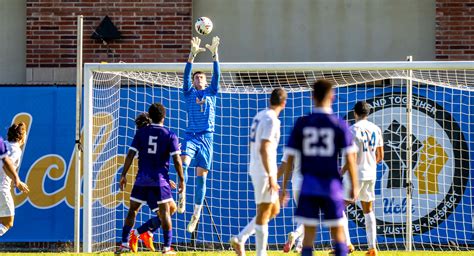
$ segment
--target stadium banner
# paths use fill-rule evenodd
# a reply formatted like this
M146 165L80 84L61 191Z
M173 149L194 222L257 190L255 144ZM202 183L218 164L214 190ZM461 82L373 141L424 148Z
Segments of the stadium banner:
M0 108L0 133L5 137L7 127L13 122L20 120L28 122L30 128L19 173L30 189L30 193L25 195L15 191L16 213L14 227L0 238L0 242L72 241L74 228L74 181L75 87L61 86L16 86L0 86L0 93L3 101ZM414 242L433 242L433 236L443 244L454 240L458 243L469 243L473 241L472 177L471 172L474 155L474 136L469 132L474 105L463 105L447 100L457 96L465 99L461 102L474 102L474 95L467 91L446 88L434 90L427 86L415 90L412 102L415 116L423 117L424 125L434 129L414 129L413 146L419 156L414 156L413 181L414 194L412 227L415 233ZM222 146L215 148L213 169L208 184L207 198L215 221L222 233L223 240L227 242L231 234L237 234L255 213L254 208L252 187L249 177L247 186L230 182L218 183L223 180L237 180L236 175L246 176L248 157L232 160L232 152L248 152L248 138L240 137L237 143L232 138L232 134L248 135L247 127L256 111L265 107L268 95L248 95L249 100L229 101L217 99L222 108L217 108L216 131L214 141ZM406 185L403 181L404 158L394 153L396 148L386 143L384 147L386 163L379 167L376 188L377 198L375 204L376 210L378 242L402 242L406 227ZM390 110L406 113L399 105L407 101L406 93L402 91L352 86L336 89L335 111L343 117L352 118L352 105L337 102L350 102L354 105L357 99L366 99L373 108L369 118L376 123ZM168 118L175 116L164 124L172 127L185 127L186 120L172 110L184 105L176 101L181 92L177 89L162 96L157 89L153 96L168 107ZM290 92L286 110L282 113L282 146L286 141L295 118L305 113L291 113L291 118L285 116L285 111L290 111L295 104L302 104L301 95L306 102L312 100L309 92ZM365 225L362 211L358 205L347 207L350 220L351 236L357 236L360 242L365 242ZM285 234L294 226L292 216L294 204L290 202L289 207L283 208L279 217L270 223L271 231ZM406 123L403 114L382 127L383 136L398 137L397 146L402 145L406 134ZM97 204L109 202L111 198L125 198L107 207L118 207L116 233L120 234L124 212L128 204L128 198L116 192ZM204 232L198 239L203 241L218 242L205 209L202 220ZM95 189L117 191L118 176L121 170L116 166L118 174L114 177L95 184ZM129 117L128 123L148 106L141 105L120 108L119 115ZM175 219L190 215L173 215L173 225L179 227L174 236L180 243L188 236L184 233L186 222ZM431 165L421 155L422 149L432 149L437 153L436 165ZM126 136L119 141L119 145L129 145L134 132L128 128ZM269 243L284 243L286 236L270 236ZM126 146L121 146L116 157L122 162L127 150ZM110 118L112 114L100 113L93 118ZM239 118L238 109L243 109L248 118ZM107 134L116 127L105 127L101 134ZM326 230L318 239L330 240ZM139 214L136 225L148 218ZM110 149L106 146L94 148L95 152ZM101 159L101 163L108 167L108 159ZM438 174L451 178L438 180ZM301 100L292 101L292 95ZM283 150L279 147L279 160ZM191 177L188 189L194 182ZM256 106L244 106L255 102ZM238 103L240 108L231 108ZM184 134L177 133L182 140ZM195 176L191 169L190 177ZM112 121L111 126L119 124ZM233 163L225 166L221 163ZM172 169L172 178L176 177ZM282 241L275 241L276 237Z

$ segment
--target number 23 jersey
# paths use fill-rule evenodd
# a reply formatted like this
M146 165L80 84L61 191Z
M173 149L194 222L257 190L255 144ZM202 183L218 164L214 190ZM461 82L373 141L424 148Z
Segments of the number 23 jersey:
M331 109L315 108L312 113L297 120L292 131L285 151L292 156L300 155L301 163L301 172L303 176L303 183L301 189L301 195L314 195L319 196L342 195L342 189L341 176L338 164L338 158L339 154L345 155L346 153L355 152L356 148L353 144L352 138L352 134L349 129L347 122L339 118L333 114Z

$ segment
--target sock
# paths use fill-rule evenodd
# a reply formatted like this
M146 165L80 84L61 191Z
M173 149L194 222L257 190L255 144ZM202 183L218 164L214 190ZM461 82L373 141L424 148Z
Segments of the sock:
M203 205L197 205L197 203L194 207L194 210L193 215L195 215L199 220L202 211Z
M373 211L369 212L371 213L365 214L364 213L365 220L366 230L368 245L369 249L374 248L375 248L376 240L376 222L375 215Z
M240 242L245 244L245 243L250 236L255 233L255 225L256 217L254 217L241 231L237 236Z
M204 176L197 176L196 179L196 191L195 198L194 196L195 202L193 202L197 205L203 205L206 192L206 185L207 175L202 175Z
M0 224L0 236L3 236L8 230L8 228L2 224Z
M161 225L161 222L158 217L154 217L150 219L138 228L137 227L138 234L142 234L148 231L152 232L152 233L158 229Z
M165 247L171 247L172 234L172 230L166 230L168 231L163 230L163 236L164 240L163 245Z
M300 239L301 236L302 238L304 230L304 226L301 224L299 224L294 232L297 238Z
M347 254L347 245L345 243L337 242L335 244L335 256L346 256Z
M345 211L343 211L343 226L346 242L347 245L350 245L351 244L350 237L349 229L348 224L349 224L348 221Z
M182 165L184 177L184 183L187 184L188 182L188 172L187 172L189 165L184 163L184 161Z
M301 256L312 256L313 248L311 247L303 247L301 254Z
M256 255L259 256L265 256L268 254L266 253L268 238L268 224L264 225L255 225L256 237Z
M122 243L128 243L129 239L130 232L132 228L132 227L125 225L124 224L122 231Z

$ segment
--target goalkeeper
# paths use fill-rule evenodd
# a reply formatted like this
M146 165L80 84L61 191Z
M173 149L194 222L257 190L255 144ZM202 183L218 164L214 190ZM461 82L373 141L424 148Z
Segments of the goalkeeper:
M196 182L196 192L194 196L194 211L191 219L187 227L187 232L193 233L200 218L206 191L206 178L211 166L213 151L213 136L215 128L215 118L216 96L219 91L220 70L218 59L218 55L219 37L213 37L211 45L206 45L213 57L213 73L210 86L207 85L206 76L203 72L197 71L191 77L192 64L197 54L206 50L200 47L201 40L195 36L191 41L191 49L188 60L185 67L183 80L183 92L187 106L188 122L183 145L182 158L185 181L187 184L188 176L187 170L194 157L197 175ZM185 190L180 195L178 202L178 212L182 214L185 210L186 195Z

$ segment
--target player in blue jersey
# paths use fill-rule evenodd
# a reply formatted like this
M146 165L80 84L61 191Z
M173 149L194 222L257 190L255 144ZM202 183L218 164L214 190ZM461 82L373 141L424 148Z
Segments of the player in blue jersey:
M187 108L188 122L183 146L182 159L185 178L187 184L188 174L187 170L194 157L197 174L196 181L196 191L194 197L194 211L191 219L187 227L187 232L194 232L200 217L204 201L206 190L206 180L208 172L211 167L213 152L213 135L215 128L215 119L216 97L219 91L220 72L218 58L219 37L214 37L211 45L206 45L213 57L213 72L210 86L207 85L206 76L203 72L197 71L191 77L192 65L194 59L198 53L205 51L205 49L200 47L200 38L194 37L191 41L191 50L184 71L183 92ZM178 199L178 213L183 213L185 210L186 193L184 191Z
M120 187L122 191L125 187L127 182L126 175L131 165L136 154L138 153L138 171L135 182L130 197L130 208L122 232L122 245L118 252L123 252L128 246L128 238L135 222L135 217L139 208L143 203L147 203L150 209L158 214L159 219L151 219L161 223L149 223L154 226L161 226L163 231L164 241L163 254L176 254L171 247L172 234L171 213L170 209L173 201L169 179L169 158L172 157L178 174L179 179L178 192L182 193L184 185L184 178L181 161L179 144L177 136L163 125L166 111L163 105L156 103L151 105L148 111L149 115L152 120L152 124L137 130L126 158L120 180ZM136 253L137 248L129 248Z
M313 98L315 107L312 113L297 120L291 133L285 152L288 156L287 164L292 167L295 156L299 156L301 161L301 172L303 179L298 203L295 215L295 220L304 225L304 234L302 256L312 255L316 226L321 223L330 227L331 235L335 242L335 256L347 255L347 251L343 226L343 216L344 204L341 172L338 165L338 156L342 155L346 158L347 168L351 178L352 190L350 191L352 198L356 198L358 188L356 168L356 154L357 147L353 144L352 135L346 122L332 113L331 107L334 95L332 84L325 80L319 80L313 84ZM286 195L286 185L291 174L288 167L284 176L282 198ZM320 210L325 215L320 222Z

